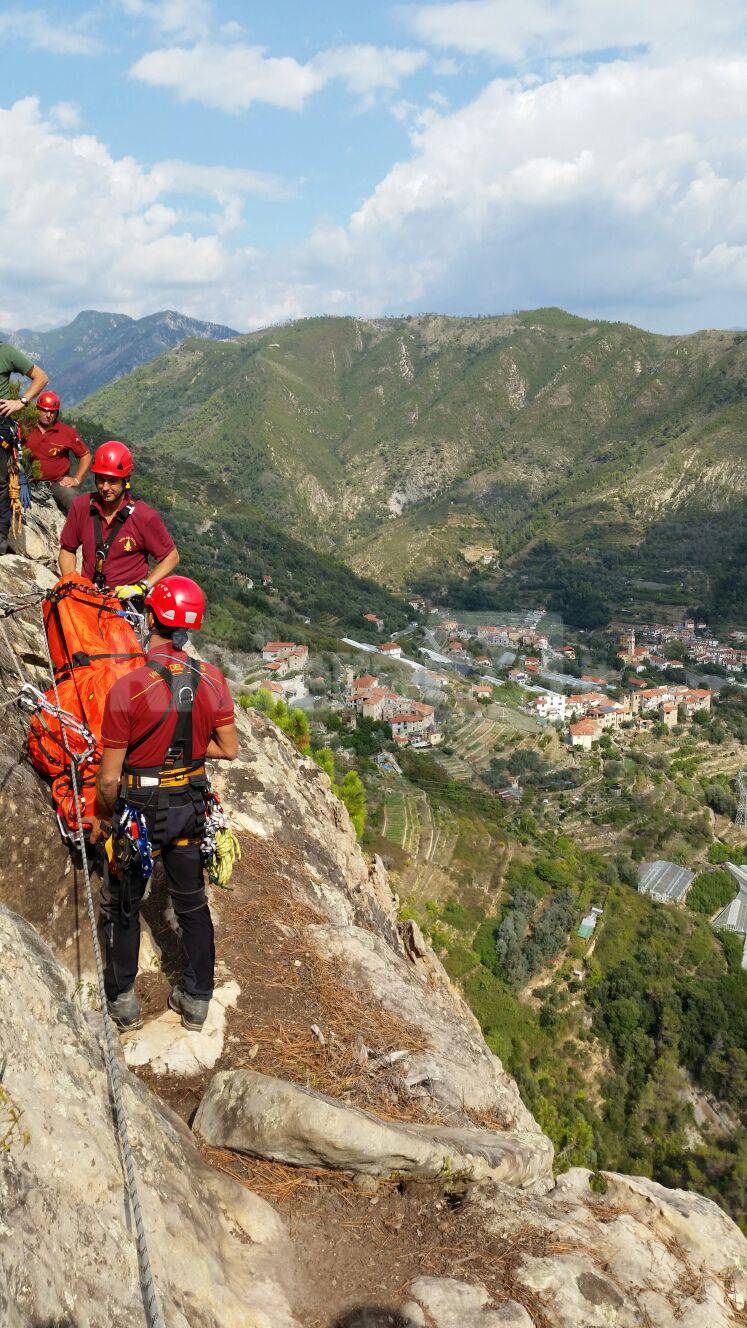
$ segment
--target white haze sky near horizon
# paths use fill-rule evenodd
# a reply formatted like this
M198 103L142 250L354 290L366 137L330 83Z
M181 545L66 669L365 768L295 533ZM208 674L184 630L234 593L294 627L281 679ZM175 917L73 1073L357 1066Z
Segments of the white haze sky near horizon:
M382 4L367 14L338 0L283 0L268 14L259 5L205 0L104 0L55 6L8 5L0 15L5 64L0 111L0 181L5 207L0 273L0 328L52 326L89 307L139 315L168 307L244 330L314 313L378 315L424 311L477 314L548 305L670 332L747 324L747 10L742 0L630 0L624 5L606 0L459 0L455 3Z

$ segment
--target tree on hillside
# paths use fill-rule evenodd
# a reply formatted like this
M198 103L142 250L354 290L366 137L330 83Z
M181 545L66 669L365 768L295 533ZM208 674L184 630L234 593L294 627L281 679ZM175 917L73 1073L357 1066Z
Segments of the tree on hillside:
M708 784L705 790L705 798L708 805L717 813L735 819L737 808L737 799L719 783Z
M356 771L349 771L344 777L339 788L339 795L347 809L356 832L357 838L361 838L365 827L366 807L366 797L364 788L360 777Z
M729 904L736 894L736 884L728 871L720 870L701 872L694 881L687 896L687 906L693 911L711 917Z

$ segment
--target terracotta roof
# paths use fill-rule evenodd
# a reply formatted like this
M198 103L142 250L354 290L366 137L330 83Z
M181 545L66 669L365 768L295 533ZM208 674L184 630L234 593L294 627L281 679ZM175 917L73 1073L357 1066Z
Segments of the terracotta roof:
M574 736L581 736L586 735L597 736L598 731L598 727L595 721L588 719L584 719L575 724L571 724L568 731Z
M362 676L354 680L352 684L352 689L357 690L366 689L376 684L377 678L372 675L362 675Z
M263 651L271 650L275 651L279 649L296 649L298 648L295 642L279 641L273 641L266 643L263 647Z

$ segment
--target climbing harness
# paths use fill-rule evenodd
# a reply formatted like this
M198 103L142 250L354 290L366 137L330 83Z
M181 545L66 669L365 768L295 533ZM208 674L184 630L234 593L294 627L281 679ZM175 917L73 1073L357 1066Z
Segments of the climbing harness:
M142 1211L135 1162L130 1142L122 1091L122 1081L117 1054L118 1040L108 1008L104 980L104 971L89 869L78 775L78 767L83 758L71 750L67 736L68 729L75 725L74 733L82 728L61 706L55 670L43 617L42 623L47 660L52 680L55 705L24 678L17 656L0 619L0 630L22 686L16 700L22 695L35 705L41 701L46 707L55 711L67 757L69 761L76 820L75 833L82 866L86 907L90 925L103 1026L103 1050L127 1188L134 1224L140 1279L148 1328L165 1328L154 1281ZM21 610L20 605L6 612Z
M100 510L97 505L96 495L91 494L90 511L93 524L95 541L95 559L93 581L95 586L100 590L106 590L107 584L104 568L104 564L110 548L115 538L120 531L124 523L134 511L134 503L130 502L122 506L115 515L110 525L108 534L104 537Z
M230 882L235 862L241 859L241 848L239 840L232 828L228 817L216 793L209 788L206 801L205 826L200 849L206 873L211 884L223 889L231 889Z

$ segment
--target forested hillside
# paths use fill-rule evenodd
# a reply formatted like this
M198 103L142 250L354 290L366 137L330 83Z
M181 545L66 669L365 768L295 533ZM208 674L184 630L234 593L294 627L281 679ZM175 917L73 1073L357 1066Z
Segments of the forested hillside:
M84 411L112 431L150 446L168 464L186 458L205 469L232 511L249 504L318 549L343 557L351 566L392 587L441 587L458 581L497 601L531 591L578 594L578 580L617 607L635 595L654 603L704 602L714 615L735 620L743 610L743 582L737 581L747 519L747 462L745 458L747 335L713 331L680 338L655 335L625 324L591 322L551 309L493 318L465 319L429 315L403 319L314 318L222 343L189 341L89 398ZM479 559L496 550L502 565L484 568Z
M164 467L161 457L148 448L138 449L129 434L123 432L123 440L132 443L136 454L135 491L163 512L179 549L183 568L197 578L209 598L210 610L207 628L210 636L241 650L254 650L266 640L286 636L290 624L296 639L323 645L326 633L332 647L345 632L369 639L364 613L374 612L382 619L389 634L406 626L409 611L403 599L369 579L358 575L338 559L318 552L294 538L250 504L227 504L225 489L200 466L184 459L177 471ZM75 417L82 434L93 448L109 436L105 430L86 417ZM313 620L314 628L307 629L307 619Z

